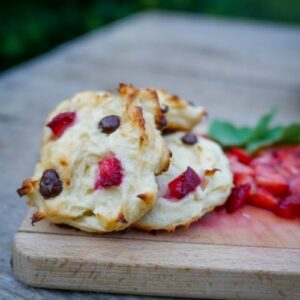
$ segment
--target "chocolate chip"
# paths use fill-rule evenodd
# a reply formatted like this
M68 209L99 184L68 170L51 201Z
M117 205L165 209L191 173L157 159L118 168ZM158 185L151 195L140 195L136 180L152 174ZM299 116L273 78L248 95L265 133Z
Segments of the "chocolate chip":
M198 139L197 136L187 133L189 134L184 135L181 139L182 142L189 145L193 145L193 144L197 143Z
M102 132L109 134L115 131L120 125L120 119L118 116L114 115L110 115L101 119L101 120L98 125L98 128L101 129Z
M157 126L159 130L163 131L165 129L167 125L167 121L166 117L162 117L159 121Z
M44 199L47 199L55 197L58 195L62 192L62 183L56 170L52 169L47 169L49 170L44 171L40 181L39 190Z
M169 110L169 106L167 105L162 105L161 110L162 113L167 113Z

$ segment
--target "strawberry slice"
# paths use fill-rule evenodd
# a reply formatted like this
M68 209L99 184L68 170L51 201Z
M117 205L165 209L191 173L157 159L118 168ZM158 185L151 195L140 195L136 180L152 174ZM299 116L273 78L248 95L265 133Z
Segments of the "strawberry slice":
M292 219L298 216L299 218L300 216L300 196L298 195L291 195L282 199L281 199L276 208L275 212L278 216L289 219Z
M52 119L46 126L50 128L52 131L55 137L58 138L64 133L66 129L70 127L75 123L76 117L76 113L74 112L65 112L60 114L59 114Z
M237 147L232 147L230 151L231 154L237 157L237 158L240 162L245 164L247 165L251 162L252 158L250 154L247 153L244 149Z
M262 187L267 190L272 194L275 196L282 196L287 195L289 188L289 187L288 183L284 177L278 174L274 173L264 173L260 175L256 175L256 177L255 178L258 186Z
M279 200L266 190L261 188L258 188L256 192L252 195L250 196L249 203L250 204L257 207L263 208L268 210L273 211L275 210L278 204Z
M289 183L289 189L290 193L296 195L300 195L300 173L299 175L292 177L292 178Z
M249 196L251 187L250 184L243 184L241 185L235 186L232 190L230 195L226 203L226 211L231 214L232 213L233 213L240 208L245 205L248 201Z
M235 174L245 174L252 175L254 172L252 168L238 161L237 157L231 154L227 154L227 156L229 160L231 171Z
M114 186L118 186L121 184L123 176L123 169L120 161L113 155L108 157L107 157L98 162L98 168L99 168L94 188L97 189L104 188L108 188Z
M168 191L166 197L166 198L171 199L175 199L179 200L195 190L201 183L201 179L198 175L192 168L188 167L182 174L170 182L169 181L168 187Z
M253 176L246 174L242 174L236 173L238 174L234 174L233 178L235 186L236 185L250 184L251 188L251 193L254 193L256 190L256 184Z

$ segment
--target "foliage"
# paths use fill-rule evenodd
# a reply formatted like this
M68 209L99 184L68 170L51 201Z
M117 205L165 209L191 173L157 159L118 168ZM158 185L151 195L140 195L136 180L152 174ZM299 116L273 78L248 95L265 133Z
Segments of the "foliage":
M224 147L238 146L244 148L251 153L252 153L263 147L269 146L275 144L289 144L300 143L300 123L296 123L286 126L279 126L271 127L270 124L276 112L274 108L271 112L261 117L253 128L247 127L238 127L229 122L218 120L214 120L211 125L209 131L209 136L216 140Z
M300 0L294 0L212 0L171 0L167 1L157 0L113 0L109 1L93 0L46 0L42 1L32 0L25 1L2 1L0 13L1 18L0 39L0 71L48 50L58 44L113 21L139 11L155 9L204 13L223 16L242 17L300 24Z

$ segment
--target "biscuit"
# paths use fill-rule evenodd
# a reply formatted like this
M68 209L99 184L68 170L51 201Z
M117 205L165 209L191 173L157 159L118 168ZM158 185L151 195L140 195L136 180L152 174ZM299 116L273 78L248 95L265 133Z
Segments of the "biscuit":
M139 219L154 206L157 198L158 187L154 176L168 169L170 153L157 127L164 115L161 111L158 100L150 94L143 91L133 96L121 91L119 95L103 92L91 92L78 93L72 98L61 103L48 117L44 132L40 159L31 178L25 180L18 192L20 196L27 195L29 204L35 207L37 211L33 217L33 222L46 218L51 222L67 224L88 232L103 232L118 231L126 228Z
M166 90L150 88L142 89L137 89L132 85L120 84L119 89L120 94L124 97L141 101L144 102L143 107L147 110L153 113L156 117L156 122L159 128L167 131L189 131L203 120L206 115L205 110L200 106L195 106L176 95L169 94ZM157 109L157 105L153 105L156 101L160 104L160 110ZM143 101L151 97L152 101Z
M193 221L197 220L217 206L222 205L225 201L230 192L232 185L232 176L227 159L219 145L208 139L181 132L179 132L164 136L172 155L171 162L168 171L157 177L159 188L159 197L154 208L133 226L145 230L164 230L171 231L180 225L189 226Z
M162 107L167 107L168 111L166 115L167 119L167 123L166 130L169 131L189 131L198 124L203 121L206 115L206 111L200 106L196 106L176 95L171 95L166 91L162 89L155 89L158 96L159 101Z

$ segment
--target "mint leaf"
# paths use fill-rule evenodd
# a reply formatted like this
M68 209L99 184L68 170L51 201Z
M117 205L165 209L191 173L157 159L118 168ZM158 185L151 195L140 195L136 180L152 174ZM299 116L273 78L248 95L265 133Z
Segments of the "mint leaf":
M274 107L269 113L261 117L257 123L250 137L248 138L247 143L249 143L258 139L266 137L267 134L268 136L268 132L269 126L277 110Z
M269 146L281 140L284 132L284 127L280 126L273 128L266 131L262 137L261 135L259 139L256 139L251 142L247 143L246 148L246 149L249 153L253 153L259 149L263 147Z
M285 128L285 129L283 133L282 138L280 141L282 143L288 143L286 144L293 143L300 143L300 124L292 124Z
M276 109L272 109L269 113L261 117L254 128L244 127L237 127L229 122L217 120L213 121L209 130L209 136L216 140L218 142L224 147L238 146L245 148L248 152L253 153L263 147L270 146L274 144L291 144L300 143L300 123L295 123L288 126L282 126L270 127L271 122L276 112Z
M209 136L210 136L224 146L241 145L243 145L250 135L251 133L251 129L246 127L242 128L238 128L236 127L232 124L228 122L218 121L220 120L216 120L212 122L212 123L209 130Z

